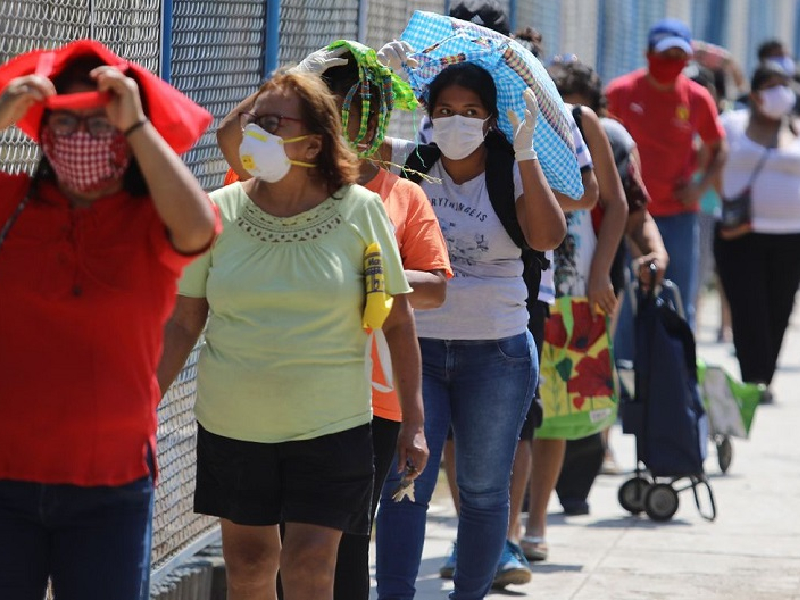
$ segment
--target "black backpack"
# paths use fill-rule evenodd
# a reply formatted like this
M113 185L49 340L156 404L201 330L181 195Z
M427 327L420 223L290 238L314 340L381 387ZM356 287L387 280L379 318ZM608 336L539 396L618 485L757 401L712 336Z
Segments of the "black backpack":
M535 250L528 246L516 216L516 199L514 195L514 185L513 170L515 159L513 148L500 133L492 131L485 138L487 153L485 173L487 189L492 206L507 233L514 243L521 249L524 268L523 276L528 292L528 308L538 299L542 271L550 268L550 262L546 257L544 252ZM401 176L418 184L441 157L441 151L434 143L417 146L409 156L401 172Z

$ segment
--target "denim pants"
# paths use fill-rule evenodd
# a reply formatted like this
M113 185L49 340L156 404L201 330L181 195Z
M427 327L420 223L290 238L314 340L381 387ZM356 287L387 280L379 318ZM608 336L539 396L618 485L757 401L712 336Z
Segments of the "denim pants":
M687 321L695 334L696 311L695 300L697 294L700 265L700 239L698 214L694 213L683 213L667 217L654 217L669 257L669 262L665 277L678 286ZM630 296L627 289L620 312L614 342L615 360L633 360L633 313ZM636 277L639 273L631 273L631 277ZM630 256L626 262L630 265Z
M0 481L0 597L4 600L43 600L48 577L52 580L55 596L59 600L146 600L149 596L149 582L153 488L152 478L148 476L129 484L111 487L82 487L71 485L52 485L6 480Z
M455 438L457 478L461 505L457 535L458 551L453 600L480 600L489 592L506 538L509 514L509 482L518 437L533 395L538 373L537 355L531 334L527 332L501 340L459 341L420 339L423 368L423 392L425 416L425 432L430 451L429 465L415 482L415 500L392 501L391 496L400 479L395 462L389 472L382 494L376 524L376 573L378 597L382 600L409 600L413 598L424 542L427 509L438 477L441 453L451 423Z

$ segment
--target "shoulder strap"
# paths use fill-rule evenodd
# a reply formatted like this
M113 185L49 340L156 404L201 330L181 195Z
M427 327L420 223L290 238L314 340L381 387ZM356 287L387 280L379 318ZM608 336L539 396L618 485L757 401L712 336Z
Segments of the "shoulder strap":
M0 230L0 248L3 245L11 229L16 222L22 212L27 204L31 193L31 186L30 183L23 197L18 204L13 212L9 217Z
M409 155L404 166L401 169L400 176L418 184L422 181L422 176L428 173L436 162L441 158L441 152L437 145L433 143L427 144L419 144Z
M526 282L538 290L538 274L529 280L528 273L533 274L531 269L540 271L549 268L550 263L543 252L534 250L529 247L517 218L514 182L514 170L515 160L513 148L502 135L496 132L490 132L486 138L487 157L485 175L488 194L493 208L507 233L512 240L522 251L526 274Z
M500 133L492 131L486 136L485 143L487 150L487 156L485 174L487 189L492 206L509 236L517 246L523 249L528 248L525 238L517 219L516 210L516 200L514 192L514 175L513 171L515 163L513 148Z
M582 122L582 107L579 103L575 105L573 105L572 114L578 128L585 142L585 135Z

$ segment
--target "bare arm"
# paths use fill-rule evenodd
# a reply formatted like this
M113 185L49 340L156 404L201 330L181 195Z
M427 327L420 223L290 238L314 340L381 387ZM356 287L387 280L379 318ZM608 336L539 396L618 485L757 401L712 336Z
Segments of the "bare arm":
M566 234L566 219L553 192L550 188L542 171L538 159L518 161L518 165L522 181L523 193L517 200L516 205L517 218L529 246L535 250L544 251L556 248L563 240Z
M402 421L397 444L398 458L398 469L404 469L408 460L415 466L417 475L424 470L429 454L424 433L424 413L422 397L421 370L421 358L411 306L407 294L393 296L392 310L382 328L390 350L396 390L398 394L402 413Z
M597 237L597 244L591 266L588 294L590 302L593 307L597 304L607 314L613 314L616 307L616 299L610 279L610 270L625 229L628 215L628 208L621 180L618 173L609 141L596 114L587 107L582 107L582 120L587 144L594 160L596 176L599 189L599 200L604 211Z
M127 140L138 163L147 185L154 207L170 233L173 246L179 251L186 253L194 253L208 246L214 235L216 224L216 216L207 195L186 165L159 134L151 124L147 123L127 135ZM99 67L91 72L97 80L99 92L112 92L112 98L106 108L110 121L121 131L126 131L144 119L138 87L135 81L114 67Z
M164 329L164 346L157 372L157 376L162 398L180 372L204 328L208 315L208 301L204 298L191 298L186 296L178 295L173 312Z
M708 155L708 165L699 181L695 183L689 183L676 190L675 195L682 202L688 206L696 205L704 193L713 186L715 181L720 177L727 155L727 148L724 139L711 144L707 144L703 146L702 151Z
M593 168L584 168L581 172L584 193L580 199L576 200L560 192L553 191L560 206L565 212L569 212L579 210L591 210L597 203L599 196L599 185Z
M238 104L234 109L223 118L216 132L217 142L220 149L226 161L240 179L241 181L245 181L251 177L249 173L243 167L239 158L239 147L242 140L242 136L239 118L240 113L252 110L259 93L255 92Z
M405 274L409 284L413 289L412 293L408 294L411 307L415 309L432 309L440 307L444 302L446 298L447 284L447 277L444 270L423 271L406 269Z
M630 214L628 218L626 229L626 234L630 243L632 253L638 256L634 261L635 270L637 270L641 281L647 282L648 278L648 264L655 264L657 269L657 283L662 280L669 262L669 258L656 223L645 207Z

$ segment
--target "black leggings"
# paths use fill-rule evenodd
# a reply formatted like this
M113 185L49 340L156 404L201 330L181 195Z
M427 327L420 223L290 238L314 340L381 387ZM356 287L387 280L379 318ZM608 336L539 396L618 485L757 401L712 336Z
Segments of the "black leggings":
M771 384L775 371L785 331L788 326L800 280L800 234L773 234L751 233L734 240L721 240L717 227L714 238L714 254L722 285L730 304L734 344L739 362L742 380L749 383Z
M341 539L336 566L334 586L334 600L368 600L370 587L369 567L368 560L370 536L344 533ZM374 416L372 423L372 437L373 441L375 473L371 511L371 522L374 520L383 485L394 458L400 423Z

